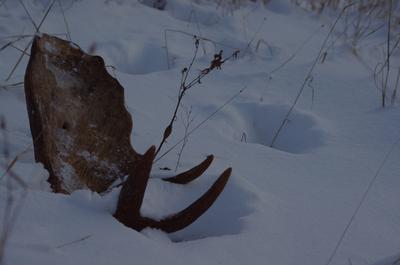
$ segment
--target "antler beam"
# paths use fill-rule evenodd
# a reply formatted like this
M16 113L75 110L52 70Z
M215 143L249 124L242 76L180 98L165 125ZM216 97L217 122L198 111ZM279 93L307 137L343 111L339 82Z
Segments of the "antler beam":
M144 155L138 154L132 147L130 141L133 120L124 105L124 90L117 80L109 75L101 57L88 55L76 45L52 36L43 34L35 37L32 45L31 54L25 76L25 88L27 107L34 147L36 161L42 162L49 173L49 180L55 192L70 193L77 189L88 188L97 192L105 192L116 179L128 176L120 192L115 218L127 226L139 231L146 227L158 228L171 233L189 225L199 218L216 200L224 188L231 174L231 169L226 169L205 194L185 209L159 221L141 216L140 211L157 149L153 145ZM202 175L212 163L214 157L210 155L201 163L188 171L163 180L177 184L187 184Z

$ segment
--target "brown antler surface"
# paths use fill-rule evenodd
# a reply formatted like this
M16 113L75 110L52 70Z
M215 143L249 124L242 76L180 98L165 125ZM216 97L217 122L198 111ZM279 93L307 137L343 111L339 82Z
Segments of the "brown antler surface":
M231 174L231 168L227 168L220 176L209 189L206 193L205 193L197 200L185 209L179 212L159 221L156 221L146 218L146 226L159 229L169 233L175 232L184 228L188 226L194 222L205 212L210 208L223 190L225 186L228 181Z
M130 141L133 120L124 105L124 90L117 80L107 73L102 57L87 55L76 44L45 34L35 37L32 46L31 54L25 76L25 88L27 107L34 147L36 161L42 162L49 173L49 181L55 192L70 193L77 189L88 188L97 192L104 192L114 180L128 176L121 189L117 207L114 217L127 226L139 231L146 227L158 228L168 232L173 232L188 226L200 217L216 200L224 188L231 173L231 168L227 169L216 181L205 194L185 209L160 221L141 216L140 211L157 148L152 147L143 155L138 154L132 147ZM188 171L164 180L178 184L186 184L202 175L212 162L214 156L210 155L201 163Z
M159 229L169 233L175 232L188 226L197 220L205 212L211 207L223 190L231 174L231 168L227 168L208 190L197 200L183 210L175 214L173 214L159 221L147 217L143 217L137 213L137 206L136 201L137 201L131 193L132 189L130 188L131 183L128 179L121 191L119 199L118 206L115 216L119 221L127 226L139 231L147 227ZM146 172L148 162L144 161L143 166L138 166L138 175L142 178L147 179L142 173ZM125 189L125 185L129 187Z
M213 160L214 156L213 155L209 155L203 162L189 170L172 177L163 179L165 181L177 184L186 184L194 180L203 174L208 168L211 164Z
M153 145L143 156L143 157L135 169L135 171L130 174L121 189L118 202L117 209L114 215L114 217L127 226L137 230L143 229L143 224L142 219L140 215L140 210L144 196L150 173L155 154L155 148Z

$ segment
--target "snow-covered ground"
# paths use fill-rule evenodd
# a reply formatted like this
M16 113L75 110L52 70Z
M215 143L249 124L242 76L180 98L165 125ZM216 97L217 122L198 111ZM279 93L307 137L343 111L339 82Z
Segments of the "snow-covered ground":
M213 207L194 224L183 230L170 235L149 228L140 233L126 227L112 217L116 205L118 189L103 196L83 189L68 196L49 192L46 172L40 164L35 165L23 87L0 88L0 115L6 119L7 143L11 158L29 148L18 160L12 170L28 183L25 200L19 189L15 190L13 204L19 213L5 247L4 264L98 264L183 264L316 265L326 264L373 178L377 177L345 235L331 264L392 264L400 255L400 147L396 142L400 135L400 112L397 105L380 109L380 94L375 87L372 71L380 57L375 44L384 41L384 30L364 40L361 58L356 58L334 33L328 41L326 59L318 64L273 148L269 147L273 137L293 102L335 18L330 15L314 16L285 0L273 0L265 7L259 4L249 3L234 11L220 9L211 1L169 0L165 11L148 7L134 0L63 0L63 5L71 39L83 49L104 57L110 71L125 88L126 105L133 117L132 143L136 151L143 152L151 145L158 144L176 103L181 69L191 61L194 50L194 40L182 31L215 41L201 43L198 58L194 65L193 76L208 66L215 53L222 49L226 57L236 49L242 50L239 58L224 64L221 70L214 71L188 92L183 101L184 109L192 109L192 129L234 96L233 100L190 136L183 153L179 170L190 168L210 154L215 154L215 162L202 178L184 187L160 181L159 177L174 173L158 170L163 167L175 168L180 145L155 164L141 211L146 216L161 217L182 209L204 192L225 167L233 166L233 174L224 191ZM36 31L18 0L0 1L0 35L1 47L9 40L4 38L12 35L31 34ZM22 82L27 61L27 55L9 80L4 82L21 53L10 46L0 52L0 85ZM65 34L67 29L57 1L39 30L52 34ZM49 3L45 0L24 1L26 6L38 26ZM182 110L176 122L173 135L163 150L168 149L183 137L185 128L185 114ZM10 175L0 179L0 222L4 225L8 193L6 182ZM14 44L23 50L31 38L27 38ZM397 56L392 63L399 68ZM277 70L288 58L293 58ZM5 142L1 141L0 146L3 151Z

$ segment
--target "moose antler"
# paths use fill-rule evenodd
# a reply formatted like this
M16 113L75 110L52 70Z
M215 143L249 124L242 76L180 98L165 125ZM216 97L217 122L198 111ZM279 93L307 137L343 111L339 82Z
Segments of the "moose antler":
M25 76L25 91L29 118L34 147L36 161L42 162L49 173L49 182L55 192L70 193L77 189L88 188L97 192L105 192L116 179L128 176L120 192L115 218L127 226L139 231L146 227L158 228L168 232L173 232L188 226L201 216L215 201L224 188L231 174L231 169L226 169L205 194L185 209L159 221L141 216L140 210L157 149L152 147L143 155L137 153L132 147L130 141L133 120L124 105L124 90L117 80L110 76L106 70L103 59L97 56L91 56L85 53L76 45L52 36L44 34L35 37L32 45L31 54ZM177 184L186 184L201 176L210 165L213 159L211 154L200 164L187 171L163 180Z
M155 154L156 149L153 145L143 156L142 160L125 182L120 192L117 209L114 215L119 221L127 226L139 231L146 227L157 228L169 233L177 231L182 229L189 225L198 219L215 201L224 188L231 174L231 168L226 169L204 195L185 209L164 219L157 221L150 218L142 217L140 213L140 209L142 204L144 195ZM196 178L204 172L211 163L213 156L209 156L206 160L199 165L188 171L175 177L169 178L163 180L181 184L185 184Z

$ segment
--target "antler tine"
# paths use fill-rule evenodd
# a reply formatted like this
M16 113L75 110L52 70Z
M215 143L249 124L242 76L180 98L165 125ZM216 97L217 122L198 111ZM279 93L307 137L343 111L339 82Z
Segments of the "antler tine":
M169 182L177 184L186 184L194 180L200 176L208 169L212 162L214 158L214 156L213 155L209 155L205 160L198 165L187 171L181 173L175 176L164 179L162 180Z
M140 208L142 204L144 195L150 174L151 169L153 161L155 157L155 153L156 149L155 146L150 147L143 156L141 161L138 164L134 171L130 173L120 192L117 209L114 215L114 217L127 226L137 230L138 229L142 229L141 226Z
M175 232L184 228L188 226L197 220L204 212L208 210L216 200L220 194L223 190L231 174L232 170L230 167L223 172L220 176L209 189L206 193L205 193L197 200L185 209L177 213L159 221L154 220L149 218L142 218L142 228L147 227L157 228L169 233Z

